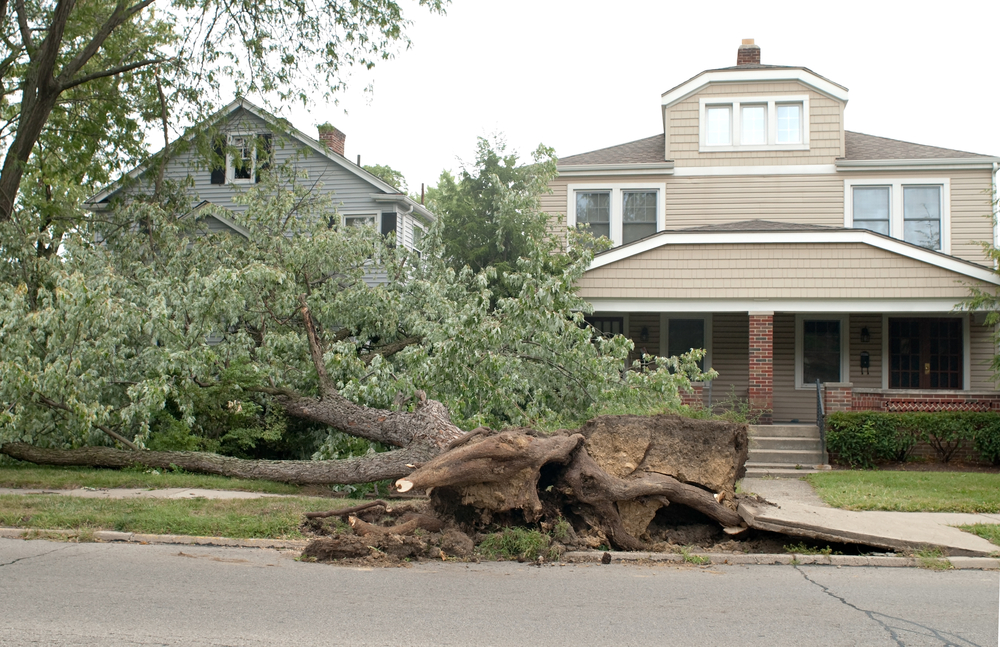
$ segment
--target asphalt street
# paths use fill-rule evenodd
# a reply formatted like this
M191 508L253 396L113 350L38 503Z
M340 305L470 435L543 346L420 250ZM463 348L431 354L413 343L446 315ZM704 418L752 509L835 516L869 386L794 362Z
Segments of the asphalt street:
M468 564L422 562L407 568L368 569L298 562L293 554L270 550L112 544L83 544L0 539L0 645L101 645L105 647L144 645L236 646L332 645L574 645L738 645L742 646L813 645L919 646L944 645L991 647L997 645L1000 576L997 572L792 566L549 565L540 567L514 563Z

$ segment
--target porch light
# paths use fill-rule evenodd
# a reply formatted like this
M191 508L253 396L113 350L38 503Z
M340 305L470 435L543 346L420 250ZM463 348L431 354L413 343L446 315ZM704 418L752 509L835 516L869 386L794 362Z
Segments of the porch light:
M862 327L860 334L860 339L861 343L870 343L870 335L869 331L867 327Z

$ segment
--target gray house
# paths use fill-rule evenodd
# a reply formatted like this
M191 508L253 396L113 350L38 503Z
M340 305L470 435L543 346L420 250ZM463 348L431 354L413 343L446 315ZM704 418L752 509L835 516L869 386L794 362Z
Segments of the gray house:
M168 161L164 173L165 179L188 182L192 215L199 218L209 229L219 231L229 230L245 236L245 231L231 219L219 214L219 209L205 210L208 205L223 207L235 214L247 209L233 200L239 193L260 180L262 172L268 168L286 165L315 184L317 191L331 198L344 225L373 225L385 235L395 231L397 243L412 249L419 245L419 240L434 218L429 211L398 190L344 157L345 135L335 128L322 126L316 140L244 99L236 99L212 117L203 127L215 126L219 132L215 146L217 162L213 169L193 148L178 153ZM134 169L128 175L87 200L84 206L95 211L102 210L129 191L142 190L151 184L152 168L147 164ZM192 132L186 138L191 141L196 133Z

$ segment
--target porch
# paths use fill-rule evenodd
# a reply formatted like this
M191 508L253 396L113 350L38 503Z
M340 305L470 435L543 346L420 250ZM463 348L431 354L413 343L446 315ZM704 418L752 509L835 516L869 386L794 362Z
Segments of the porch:
M634 341L636 360L643 352L655 355L674 355L696 348L706 348L705 366L720 374L712 383L695 385L695 392L685 395L688 404L716 409L744 407L754 411L762 424L814 424L817 420L817 378L821 384L820 395L827 413L845 410L906 411L1000 411L1000 391L996 389L991 363L995 352L991 328L984 326L982 315L948 312L861 312L839 313L750 311L740 312L598 312L590 318L593 324L608 332L621 332Z

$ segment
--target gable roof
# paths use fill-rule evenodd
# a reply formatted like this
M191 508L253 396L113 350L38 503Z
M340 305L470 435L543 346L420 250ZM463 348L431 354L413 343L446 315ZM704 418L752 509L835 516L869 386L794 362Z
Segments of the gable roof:
M369 183L386 197L392 196L395 202L406 205L412 211L428 221L434 221L434 215L423 206L414 201L394 187L367 171L362 167L333 152L324 144L300 131L285 120L281 119L257 106L245 98L238 97L226 106L199 124L188 129L181 139L191 141L199 130L211 125L221 122L240 109L247 111L264 121L275 131L286 135L296 140L319 155L333 162L344 170L357 176ZM87 199L84 204L94 206L107 200L121 189L126 178L135 179L145 173L151 162L162 154L162 150L156 153L146 162L138 166L122 178L109 185L93 196Z
M845 103L848 101L848 89L802 66L785 66L754 64L746 64L736 66L706 70L661 94L661 106L670 106L686 98L710 83L717 82L721 83L755 81L797 81L811 87L817 91Z

